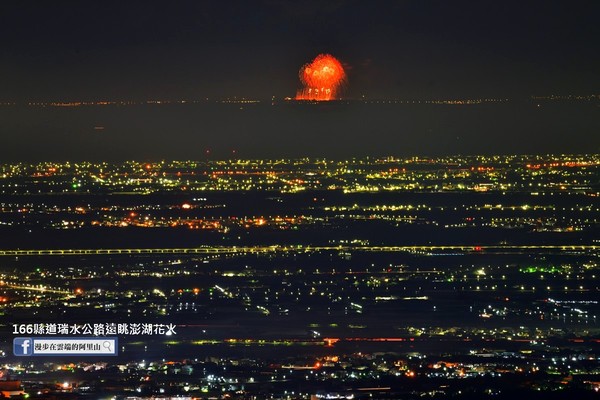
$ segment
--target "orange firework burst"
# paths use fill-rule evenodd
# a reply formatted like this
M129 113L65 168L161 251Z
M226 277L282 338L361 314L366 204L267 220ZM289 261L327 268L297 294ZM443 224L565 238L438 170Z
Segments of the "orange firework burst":
M312 62L304 65L300 68L299 75L300 79L305 87L297 92L296 100L307 100L328 101L336 98L337 93L346 81L346 74L339 60L329 54L319 54Z

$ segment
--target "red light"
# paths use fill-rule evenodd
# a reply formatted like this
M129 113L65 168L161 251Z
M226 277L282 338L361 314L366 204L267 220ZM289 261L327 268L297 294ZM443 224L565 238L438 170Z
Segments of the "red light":
M299 74L300 79L305 87L301 90L297 92L296 100L311 100L326 101L335 99L339 88L346 82L346 75L342 65L339 60L328 54L319 54L312 62L301 67Z

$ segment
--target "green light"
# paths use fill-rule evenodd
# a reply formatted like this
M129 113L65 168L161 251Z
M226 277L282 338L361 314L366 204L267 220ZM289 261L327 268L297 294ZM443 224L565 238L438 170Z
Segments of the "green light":
M538 272L545 273L559 273L564 272L565 267L547 266L549 267L539 266L528 266L530 267L520 268L520 272L525 273L534 273Z

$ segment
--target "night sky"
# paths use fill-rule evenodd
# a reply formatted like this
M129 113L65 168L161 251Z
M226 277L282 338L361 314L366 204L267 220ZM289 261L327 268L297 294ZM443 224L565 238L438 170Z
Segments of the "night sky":
M518 152L599 152L600 108L597 104L532 104L531 95L600 95L600 1L323 1L261 0L257 1L126 1L110 2L64 1L48 2L4 1L0 3L0 102L14 102L18 105L0 107L0 134L4 141L0 154L4 160L163 158L201 158L209 148L216 158L227 158L235 148L240 157L315 156L345 157L359 155ZM270 98L293 97L299 87L298 68L322 52L332 53L342 61L348 73L347 99L441 99L488 98L510 99L510 105L474 106L469 110L434 107L398 108L316 106L311 109L270 104ZM260 106L185 107L165 109L147 108L52 110L18 106L31 101L224 99L235 96L263 100Z

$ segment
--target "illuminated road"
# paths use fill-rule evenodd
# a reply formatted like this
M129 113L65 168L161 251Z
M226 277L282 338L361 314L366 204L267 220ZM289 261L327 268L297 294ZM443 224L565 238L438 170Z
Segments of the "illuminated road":
M45 286L40 285L36 286L30 285L14 284L10 282L0 281L0 286L4 286L8 288L20 290L35 291L45 293L50 293L66 295L72 295L74 292L63 290L57 289Z
M124 248L102 249L52 249L0 250L0 257L5 256L19 257L24 256L74 256L97 255L199 255L222 254L248 254L279 253L299 253L339 251L344 252L440 252L448 251L477 253L492 252L539 251L591 251L600 250L600 245L476 245L430 245L408 246L302 246L264 246L242 247L230 246L187 248Z

